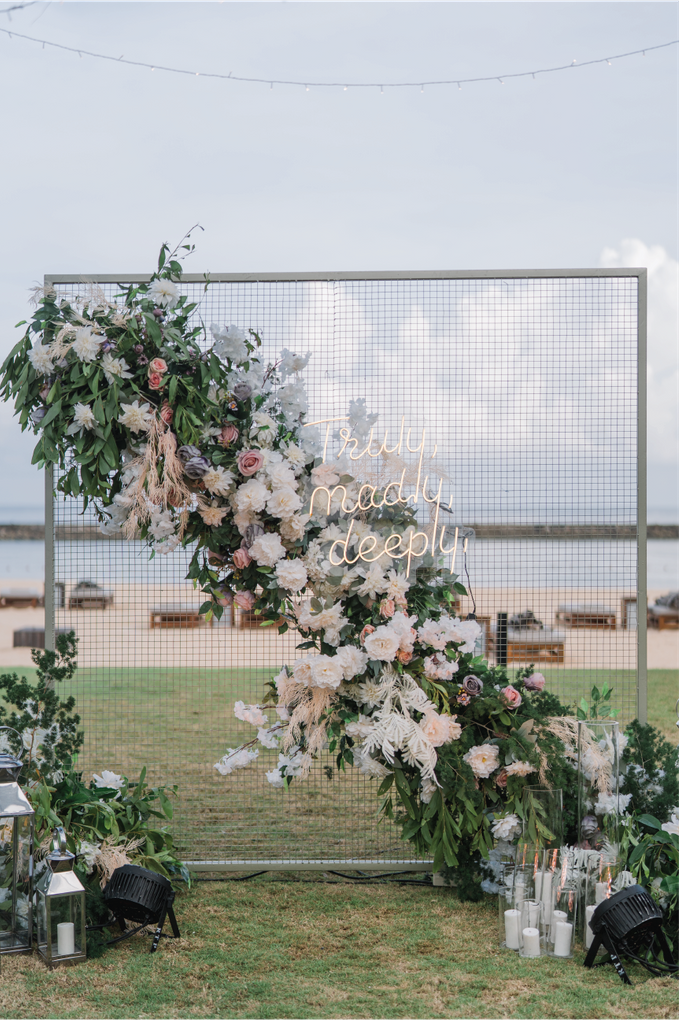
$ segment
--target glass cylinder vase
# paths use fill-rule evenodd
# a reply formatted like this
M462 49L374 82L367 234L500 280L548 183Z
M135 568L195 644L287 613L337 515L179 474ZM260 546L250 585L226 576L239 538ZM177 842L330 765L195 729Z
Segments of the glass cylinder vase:
M593 933L589 924L596 907L619 890L617 879L621 870L618 855L614 852L602 852L598 854L591 854L588 861L584 891L582 914L580 920L580 926L584 948L589 949L593 939Z
M618 722L610 720L580 720L578 724L578 838L580 848L597 850L616 848L618 844L618 819L622 806L619 791L619 752L620 746Z
M558 883L555 893L555 905L552 913L550 925L546 927L546 942L548 954L558 958L571 958L573 954L574 939L578 914L578 890L572 886L562 886Z
M523 958L535 958L545 954L546 950L544 938L541 934L541 902L534 899L524 899L520 911L520 944L519 955Z
M524 786L522 793L522 806L523 828L521 840L534 844L538 844L544 848L560 848L563 840L563 797L562 790L551 790L537 786Z

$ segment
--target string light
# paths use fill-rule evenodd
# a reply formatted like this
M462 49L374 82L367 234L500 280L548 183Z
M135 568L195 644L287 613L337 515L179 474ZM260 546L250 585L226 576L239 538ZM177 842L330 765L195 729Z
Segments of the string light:
M307 83L299 81L256 78L233 75L232 70L227 74L212 72L193 72L186 69L161 65L152 65L146 62L114 57L107 54L83 50L77 48L0 28L0 32L4 33L11 39L15 36L21 39L42 44L42 48L48 46L98 59L109 60L132 66L143 67L172 73L251 83L303 86L307 92L310 86L347 89L348 85L341 82L317 82ZM535 79L537 74L553 73L575 67L583 67L603 63L611 66L613 60L639 55L645 56L648 51L656 50L679 44L677 39L672 41L643 49L615 55L610 58L600 58L577 63L575 59L569 64L523 72L507 74L502 77L496 75L463 79L447 79L431 81L423 83L413 82L391 82L384 85L373 82L356 82L351 84L353 88L407 88L420 87L423 93L425 83L429 86L456 85L461 89L461 83L470 84L496 80L504 84L506 79L529 77Z

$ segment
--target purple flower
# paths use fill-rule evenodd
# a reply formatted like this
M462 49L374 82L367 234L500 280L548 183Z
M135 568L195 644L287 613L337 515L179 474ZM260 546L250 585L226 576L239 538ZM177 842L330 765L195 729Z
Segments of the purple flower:
M138 363L140 366L144 366L148 364L148 359L145 354L140 354L138 358Z
M207 458L202 456L195 456L186 461L184 467L184 471L187 476L194 480L198 480L204 477L210 469L211 465Z
M473 696L479 695L483 689L483 682L473 675L468 675L463 679L462 686L467 693Z
M546 681L544 676L540 673L533 673L532 675L524 679L524 685L526 690L531 691L541 691L545 686Z
M585 815L581 822L581 830L584 837L589 837L593 835L597 832L599 827L597 818L593 815Z
M238 383L233 389L233 393L237 400L242 402L248 399L252 393L252 387L246 383Z
M187 463L190 459L202 456L200 449L192 445L184 445L177 450L177 454L179 458L183 463Z

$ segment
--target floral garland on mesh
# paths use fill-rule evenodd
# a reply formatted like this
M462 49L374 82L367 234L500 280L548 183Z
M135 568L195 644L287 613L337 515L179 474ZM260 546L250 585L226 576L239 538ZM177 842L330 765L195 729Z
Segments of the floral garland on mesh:
M509 683L505 671L473 654L480 626L455 614L455 598L467 590L433 557L384 554L371 563L337 563L331 552L338 544L357 557L363 542L398 536L398 549L409 550L419 525L413 505L386 500L389 472L397 466L408 480L410 467L388 452L372 473L373 506L361 505L363 479L346 456L329 460L317 428L306 423L307 400L302 375L310 357L283 350L277 364L267 366L260 357L261 338L253 329L212 325L210 343L195 306L180 294L181 262L163 245L157 271L148 283L124 288L113 303L91 285L76 300L60 300L50 287L39 294L32 323L3 366L2 396L15 399L22 426L39 434L33 462L60 465L59 490L94 503L104 533L144 539L155 554L168 554L181 545L196 546L188 574L207 596L200 612L219 617L230 604L260 615L263 624L301 633L300 655L271 681L262 705L235 704L236 717L257 726L258 737L227 753L214 767L225 776L257 759L260 747L281 752L266 777L275 788L305 775L321 750L334 752L339 770L351 764L378 781L383 813L400 821L404 837L434 857L435 867L458 864L459 846L485 854L496 836L510 836L520 825L522 788L528 777L548 783L558 780L565 765L560 741L538 728L548 712L564 714L556 700L541 694L545 679L529 670ZM350 403L346 434L370 446L376 420L361 399ZM329 496L323 513L311 505L314 490L325 487ZM278 715L273 725L265 713L271 705Z

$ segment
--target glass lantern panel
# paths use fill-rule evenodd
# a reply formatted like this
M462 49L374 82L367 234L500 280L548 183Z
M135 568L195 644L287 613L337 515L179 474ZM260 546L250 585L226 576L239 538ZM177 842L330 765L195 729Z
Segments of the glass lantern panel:
M619 791L619 763L620 742L618 722L609 720L605 721L587 720L578 722L578 808L579 846L585 849L615 849L618 843L618 816L623 806Z
M33 816L0 817L0 952L19 951L30 948L32 920L31 889Z
M84 952L84 946L82 921L84 892L62 895L40 897L45 903L46 915L44 925L44 937L48 936L51 946L51 958L54 963L61 958ZM47 956L47 946L39 946Z

